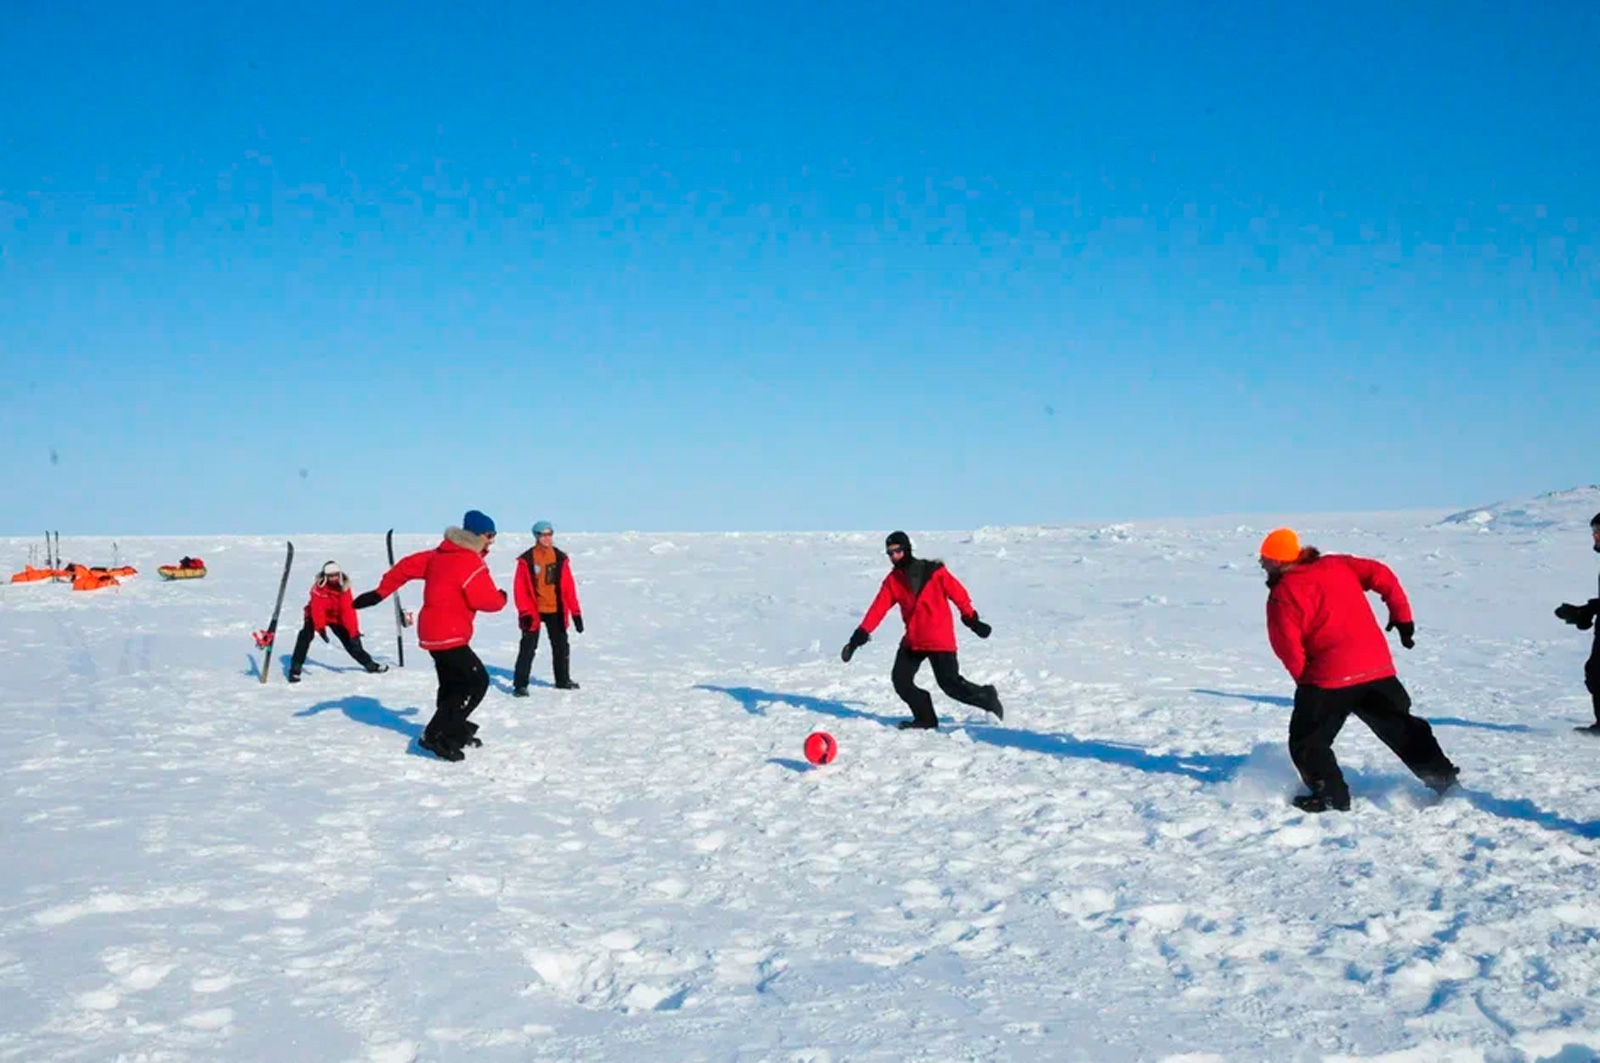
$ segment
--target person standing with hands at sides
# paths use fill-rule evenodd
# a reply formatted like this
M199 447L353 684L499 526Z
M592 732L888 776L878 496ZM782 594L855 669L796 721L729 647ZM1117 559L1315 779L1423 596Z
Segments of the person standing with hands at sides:
M1410 604L1394 572L1378 561L1347 555L1323 555L1314 547L1302 547L1296 532L1282 527L1267 535L1258 551L1269 591L1266 609L1269 643L1297 685L1288 733L1290 757L1310 792L1293 798L1295 806L1310 813L1350 809L1350 793L1331 746L1349 715L1355 715L1429 787L1441 796L1456 784L1459 770L1444 754L1428 722L1410 713L1411 698L1397 677L1389 647L1365 595L1376 591L1390 610L1387 630L1396 630L1405 649L1414 647L1415 626Z
M513 694L517 697L527 697L532 664L539 644L541 624L549 635L555 685L558 689L575 690L580 686L570 676L570 648L566 629L569 622L580 635L584 630L582 611L568 554L553 545L553 526L545 520L531 526L536 545L518 557L513 583L521 636L513 679Z
M940 560L925 560L914 557L910 537L903 531L894 531L886 538L885 551L891 566L865 616L841 652L841 659L847 664L895 604L899 605L906 629L895 658L891 676L895 693L911 708L913 719L899 723L900 729L936 729L938 721L929 692L915 685L914 679L924 660L930 663L940 690L953 699L989 712L1003 720L1003 708L994 685L976 685L960 675L955 632L949 610L952 603L960 613L964 624L981 638L989 638L992 628L979 617L965 588Z
M490 685L486 669L471 647L476 612L499 612L507 603L507 594L496 586L484 560L496 535L495 522L477 509L465 513L461 525L448 528L439 546L401 558L381 579L378 588L358 596L353 603L359 610L377 604L405 584L418 579L424 580L423 602L417 618L418 644L433 657L438 679L436 709L418 745L449 761L463 761L465 747L483 745L477 737L478 726L467 719L483 699Z

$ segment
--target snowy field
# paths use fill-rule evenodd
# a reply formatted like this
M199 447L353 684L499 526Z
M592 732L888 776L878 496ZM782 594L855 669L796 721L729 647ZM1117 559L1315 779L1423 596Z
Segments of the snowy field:
M1307 542L1392 563L1417 608L1417 649L1395 650L1402 679L1463 774L1464 791L1438 802L1354 720L1337 745L1357 804L1349 815L1304 816L1287 802L1298 786L1284 748L1291 685L1267 647L1255 548L1268 523L1235 520L913 534L920 555L946 558L995 632L986 642L958 627L966 674L1001 687L1005 724L936 696L941 731L903 734L887 671L901 626L894 615L848 667L837 656L886 571L881 529L862 534L562 535L579 580L588 632L573 637L576 692L554 691L542 648L531 698L510 698L515 613L480 618L477 643L495 685L476 717L487 745L453 766L417 750L435 690L431 666L408 638L406 668L371 677L319 640L299 687L284 683L280 656L262 686L250 633L266 623L283 558L283 538L122 539L121 554L143 572L121 589L77 594L58 584L0 587L1 732L9 754L0 766L0 1060L193 1061L998 1061L1003 1060L1579 1063L1600 1057L1600 742L1572 731L1591 717L1581 675L1589 637L1553 619L1553 606L1596 593L1587 525L1600 493L1587 489L1444 520L1442 512L1318 517L1297 522ZM314 571L335 557L366 590L384 569L382 534L299 537L279 653L286 657ZM370 650L394 661L393 611L386 605L362 613ZM205 581L163 584L154 569L189 552L211 563ZM838 737L839 760L818 769L802 760L804 736L821 727ZM107 565L111 542L67 536L66 559ZM490 560L503 587L527 535L503 537ZM31 539L10 539L0 556L20 570ZM397 537L406 552L438 542L425 530Z

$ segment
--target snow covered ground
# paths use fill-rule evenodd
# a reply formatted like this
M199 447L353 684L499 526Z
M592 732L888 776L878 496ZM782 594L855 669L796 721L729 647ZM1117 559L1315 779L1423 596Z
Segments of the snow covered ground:
M986 643L959 629L968 676L1001 686L1005 724L937 697L939 733L901 733L887 672L900 624L892 617L849 667L837 655L885 572L881 530L862 534L564 535L583 594L588 633L574 636L575 693L552 690L544 652L530 699L509 697L516 632L512 613L481 618L477 643L496 684L477 716L487 745L453 766L416 749L435 689L427 658L408 641L406 669L370 677L318 641L302 684L258 683L251 631L265 624L282 562L281 538L120 541L141 576L119 590L80 594L50 584L0 588L1 763L0 1060L364 1060L941 1061L945 1060L1579 1062L1600 1054L1600 743L1572 731L1590 717L1581 674L1589 639L1551 617L1554 605L1593 596L1597 563L1585 526L1600 496L1590 489L1482 511L1305 518L1305 540L1393 563L1417 606L1417 649L1395 652L1412 696L1462 770L1465 792L1439 803L1355 721L1338 744L1357 804L1349 815L1304 816L1287 802L1298 787L1284 748L1290 685L1266 645L1255 547L1268 524L1230 520L916 534L919 554L945 557L996 631ZM286 655L313 572L331 556L369 588L383 569L382 534L299 537L280 653ZM153 569L187 551L211 563L206 581L162 584ZM819 769L803 762L803 738L819 727L838 737L839 760ZM394 660L392 610L364 612L369 649ZM108 564L110 542L67 538L68 559ZM506 536L490 559L503 586L527 537ZM0 540L0 557L20 569L30 540ZM407 551L438 541L421 533L399 537Z

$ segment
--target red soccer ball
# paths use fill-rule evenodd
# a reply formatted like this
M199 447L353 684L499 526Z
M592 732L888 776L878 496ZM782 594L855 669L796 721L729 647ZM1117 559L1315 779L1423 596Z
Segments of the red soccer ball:
M833 736L826 732L818 731L810 734L806 739L804 745L804 753L807 760L813 764L826 764L832 762L837 756L837 743Z

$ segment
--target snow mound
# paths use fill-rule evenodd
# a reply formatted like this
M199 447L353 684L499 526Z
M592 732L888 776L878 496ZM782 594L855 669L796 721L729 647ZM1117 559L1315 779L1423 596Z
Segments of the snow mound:
M1436 526L1492 531L1526 532L1563 528L1583 528L1600 508L1600 484L1542 494L1530 500L1518 502L1501 502L1461 511L1442 518Z

